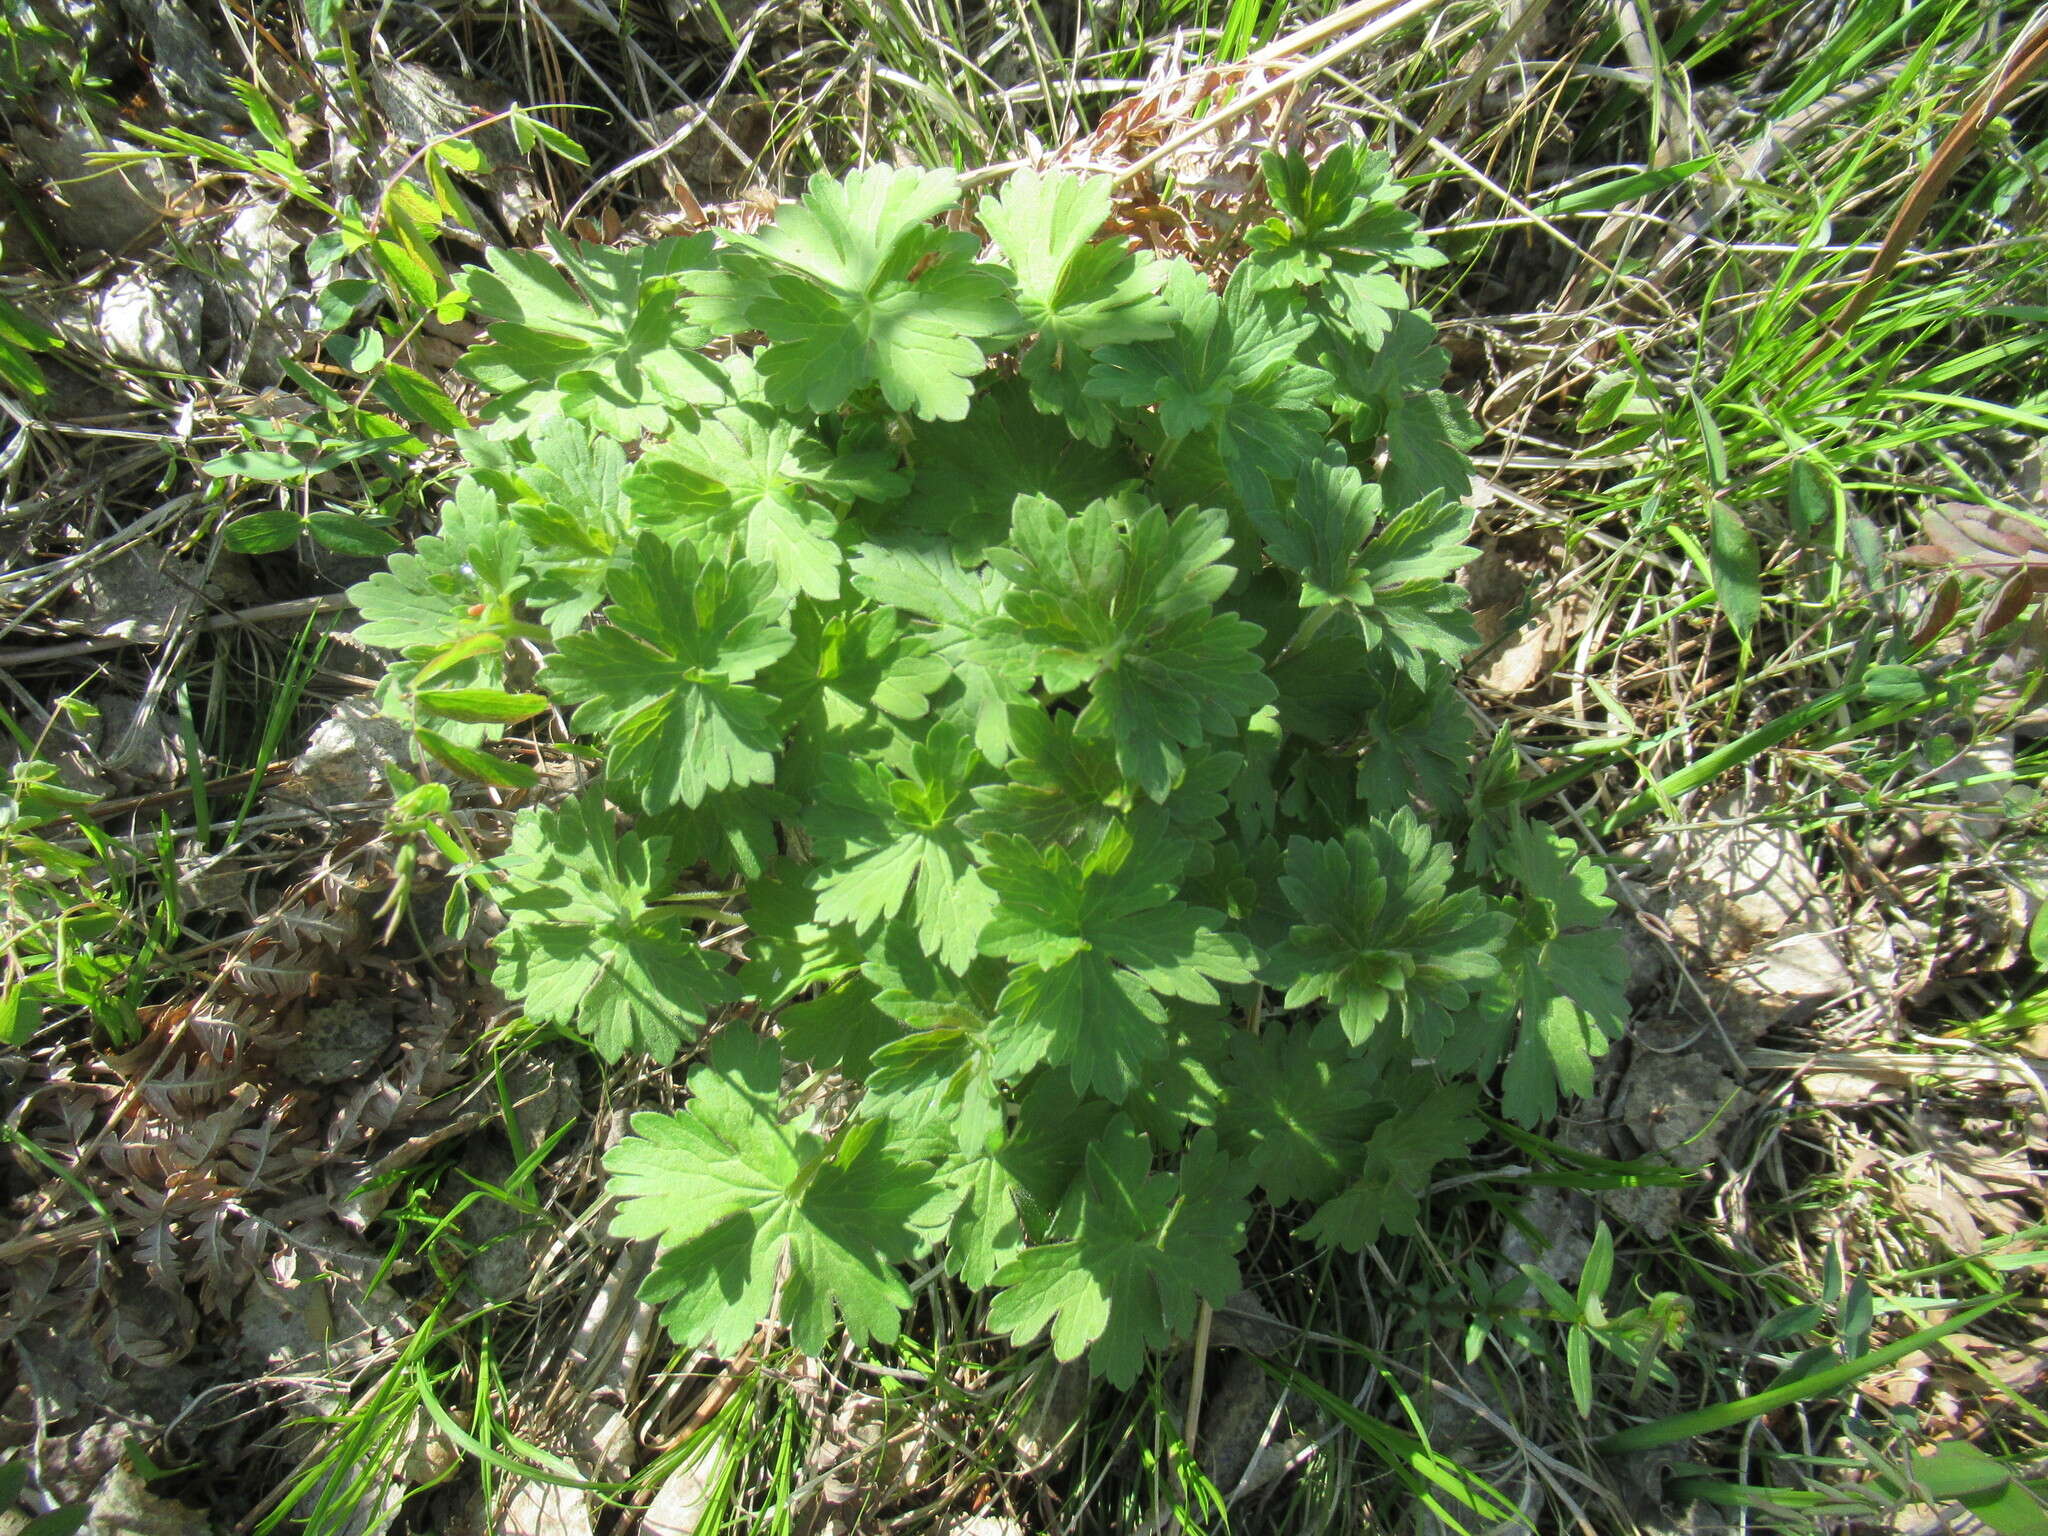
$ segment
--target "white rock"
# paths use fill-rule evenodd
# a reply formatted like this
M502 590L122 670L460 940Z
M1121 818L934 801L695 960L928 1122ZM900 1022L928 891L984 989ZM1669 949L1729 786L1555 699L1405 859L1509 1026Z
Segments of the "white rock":
M405 727L381 715L367 699L347 699L338 704L316 730L293 767L299 781L294 787L295 799L308 800L325 809L377 798L387 789L386 768L408 764L411 757L410 737Z
M125 1462L119 1463L91 1500L89 1517L84 1529L88 1536L214 1536L215 1526L203 1512L153 1493L145 1480Z
M105 136L67 104L55 107L55 133L46 136L25 123L17 126L12 138L13 146L50 186L44 206L60 241L77 249L121 252L159 226L178 192L161 162L143 162L111 170L89 163L87 155L110 150L134 150L140 146Z
M1978 840L1992 838L2009 820L2004 811L2006 799L2019 787L2015 779L2016 759L2013 733L2009 731L1977 741L1945 762L1933 775L1937 781L1950 786L1958 804L1982 810L1957 814L1949 826L1951 830L1966 833Z
M82 634L156 641L166 637L198 608L205 595L217 589L200 564L149 546L133 546L93 565L79 577L77 592L83 614L67 615Z
M594 1529L586 1496L580 1490L531 1481L522 1481L516 1487L497 1525L500 1536L593 1536Z
M643 1514L639 1529L646 1536L696 1536L723 1470L724 1454L721 1448L714 1447L679 1467L666 1479Z
M195 273L179 268L160 273L136 270L120 274L76 307L56 317L56 329L69 341L136 366L167 373L190 374L198 369L201 359L202 284Z
M1857 984L1835 940L1829 934L1808 932L1792 934L1761 944L1728 972L1730 981L1764 997L1792 1002L1819 1001L1841 996L1853 990Z
M294 296L291 261L301 241L279 220L276 206L259 202L243 208L223 229L213 251L216 264L213 294L223 319L229 345L229 369L235 377L267 385L279 376L279 363L297 352L308 330L308 303L303 295Z
M1668 921L1681 938L1697 946L1712 961L1719 961L1794 929L1827 928L1834 918L1831 905L1795 828L1767 816L1766 808L1749 806L1733 795L1709 807L1700 820L1709 824L1660 841L1651 851L1652 861L1668 870L1672 907Z

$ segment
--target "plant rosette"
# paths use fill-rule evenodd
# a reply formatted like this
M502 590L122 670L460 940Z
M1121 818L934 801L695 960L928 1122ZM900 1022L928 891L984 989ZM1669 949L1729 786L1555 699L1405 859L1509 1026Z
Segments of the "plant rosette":
M1591 1085L1592 1063L1624 1027L1623 963L1602 871L1497 790L1507 757L1475 736L1452 683L1475 636L1453 573L1467 559L1470 423L1401 271L1435 263L1380 156L1343 145L1317 164L1267 157L1272 212L1220 293L1199 270L1106 240L1107 181L1021 172L970 211L949 173L880 167L822 179L762 231L668 239L623 254L557 241L547 253L494 252L463 283L491 333L464 366L490 398L439 531L355 589L363 640L398 652L381 697L447 766L507 786L532 772L490 751L506 724L559 704L603 769L575 798L526 810L489 875L505 917L495 977L532 1020L583 1035L604 1056L698 1057L679 1113L639 1115L608 1157L617 1233L658 1246L646 1291L679 1341L734 1351L772 1314L802 1350L895 1337L912 1302L906 1268L931 1261L989 1297L989 1326L1123 1384L1239 1285L1237 1257L1256 1200L1307 1242L1350 1250L1419 1228L1432 1180L1480 1138L1482 1102L1527 1124ZM849 1114L818 1113L821 1074L848 1088Z

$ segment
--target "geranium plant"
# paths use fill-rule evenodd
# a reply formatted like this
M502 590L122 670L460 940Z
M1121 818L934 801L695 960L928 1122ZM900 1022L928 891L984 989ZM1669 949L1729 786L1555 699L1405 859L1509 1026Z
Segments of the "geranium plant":
M1535 1122L1579 1091L1626 1016L1604 876L1563 838L1518 818L1495 744L1477 739L1453 678L1475 637L1453 574L1467 558L1470 422L1401 274L1436 262L1378 155L1343 145L1318 162L1269 157L1271 211L1226 282L1104 236L1111 190L1104 180L1021 172L970 208L950 174L880 167L820 180L766 229L669 239L623 254L560 240L544 253L495 252L464 283L491 332L465 369L492 397L439 533L356 589L364 640L398 650L383 699L448 766L517 789L532 771L490 748L504 724L558 703L603 766L575 797L526 807L491 877L505 916L495 977L533 1019L584 1035L605 1056L697 1057L680 1113L640 1115L609 1157L618 1233L659 1245L647 1292L679 1339L734 1350L772 1315L801 1349L896 1334L911 1300L906 1267L932 1259L990 1297L989 1325L1123 1382L1230 1291L1254 1199L1310 1241L1350 1249L1416 1229L1438 1168L1474 1145L1491 1084L1507 1117Z

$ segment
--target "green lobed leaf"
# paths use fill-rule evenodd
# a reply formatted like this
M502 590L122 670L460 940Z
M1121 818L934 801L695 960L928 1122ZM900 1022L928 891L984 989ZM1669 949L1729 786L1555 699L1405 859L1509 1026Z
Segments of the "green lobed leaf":
M838 595L844 555L836 539L840 508L855 499L880 500L901 496L906 486L888 460L877 454L835 455L814 437L760 404L744 404L707 414L644 455L626 481L625 494L643 527L676 527L709 559L741 557L775 570L780 590L830 601Z
M865 936L902 913L922 950L953 972L965 971L972 959L995 900L975 868L964 828L953 812L981 768L980 757L962 729L940 720L912 750L906 772L896 772L879 763L840 760L828 767L822 805L807 819L817 857L818 922L844 923Z
M965 569L950 549L934 543L907 542L863 545L852 561L853 583L862 595L920 621L916 630L930 656L958 685L978 749L990 762L1004 762L1011 753L1010 710L1025 702L1034 676L1032 645L1009 620L1002 602L1011 585L998 571Z
M464 269L463 283L478 314L491 323L488 343L471 349L458 368L495 396L485 415L515 430L565 414L622 440L661 430L691 409L723 400L726 390L718 369L697 351L710 332L688 322L678 301L682 282L712 265L713 238L705 234L664 239L624 251L551 236L548 254L489 248L483 266Z
M1287 985L1286 1006L1299 1007L1321 999L1331 1004L1345 1039L1361 1045L1385 1025L1425 1055L1435 1055L1457 1032L1462 1016L1477 1005L1480 987L1501 972L1500 949L1510 922L1477 889L1451 890L1454 854L1406 807L1320 843L1296 836L1289 844L1282 889L1301 918L1274 962Z
M910 495L899 502L869 510L867 524L878 536L898 536L950 546L964 566L980 564L986 548L1008 537L1013 505L1019 495L1044 496L1065 505L1083 505L1136 479L1137 467L1129 453L1081 441L1026 404L1025 391L1015 380L1003 380L981 391L964 421L934 423L920 429L911 445L915 476Z
M527 451L516 459L516 468L479 468L476 474L502 496L528 547L526 562L534 577L527 598L540 610L549 629L559 636L577 630L604 599L606 578L615 567L629 563L638 528L623 493L628 464L622 448L593 428L569 416L555 416L526 434Z
M1082 720L1105 727L1115 740L1119 766L1127 778L1155 800L1164 800L1185 769L1185 752L1210 736L1231 735L1274 694L1255 649L1264 632L1216 606L1237 573L1222 558L1232 547L1221 512L1185 512L1170 522L1161 509L1127 501L1097 501L1070 518L1058 505L1039 498L1020 498L1014 512L1011 545L990 552L990 564L1010 582L1003 605L1017 637L1035 649L1034 669L1055 696L1087 689Z
M721 333L761 330L771 342L755 359L769 400L783 407L830 413L864 387L876 386L890 408L932 419L958 419L966 414L974 377L987 365L985 347L1014 330L1017 320L1002 273L973 262L974 237L938 230L927 222L957 201L957 181L947 173L876 166L840 178L814 177L803 199L755 235L729 231L720 274L698 281L691 314Z
M1299 1232L1304 1237L1355 1253L1387 1232L1409 1236L1418 1231L1423 1199L1441 1162L1464 1155L1484 1131L1475 1115L1477 1090L1470 1083L1433 1084L1421 1079L1388 1100L1392 1111L1369 1133L1359 1173L1337 1195L1323 1203Z
M748 683L790 648L795 637L774 619L783 612L772 570L748 563L706 564L650 535L641 535L632 563L612 569L605 586L612 600L603 629L564 637L542 676L550 692L576 705L575 726L605 737L607 770L649 811L700 805L707 795L734 786L770 783L775 773L774 699Z
M673 886L670 838L617 833L615 816L599 795L588 791L556 808L521 812L507 856L497 866L505 882L498 899L509 925L497 941L494 980L535 1019L576 1028L610 1061L633 1052L671 1061L709 1018L737 996L724 956L699 946L685 911L662 902Z
M1018 965L1003 993L992 1035L999 1071L1014 1081L1042 1062L1067 1066L1077 1090L1120 1102L1148 1065L1168 1050L1166 998L1211 1005L1221 999L1215 984L1250 981L1255 957L1246 943L1223 930L1221 914L1174 899L1189 849L1155 833L1140 840L1119 824L1083 855L1006 835L990 836L982 879L997 898L996 912L979 938L982 951Z
M1300 360L1299 348L1315 330L1311 318L1283 318L1280 308L1264 302L1242 266L1219 297L1197 269L1178 263L1170 268L1163 292L1176 313L1172 331L1162 340L1104 346L1097 354L1086 392L1129 408L1156 408L1158 425L1170 441L1208 434L1240 495L1257 495L1266 478L1284 479L1318 450L1329 420L1321 403L1333 382L1329 373Z
M897 1268L927 1250L931 1211L949 1198L928 1170L893 1156L877 1121L854 1122L829 1139L810 1130L807 1115L784 1122L779 1107L782 1059L771 1041L730 1030L716 1043L709 1063L690 1074L691 1100L680 1114L636 1114L631 1135L607 1152L605 1161L619 1205L610 1229L617 1238L657 1240L659 1257L641 1290L679 1344L689 1347L706 1340L723 1354L734 1355L772 1311L788 1327L793 1344L807 1353L821 1354L840 1324L855 1342L894 1340L911 1294Z
M1093 350L1104 346L1159 339L1170 335L1173 311L1157 294L1167 269L1114 240L1096 241L1112 208L1110 178L1040 173L1028 168L1015 173L979 210L980 219L1011 264L1023 324L1037 336L1019 358L1019 370L1037 410L1062 420L1068 432L1098 444L1109 443L1114 417L1088 388Z
M1299 149L1282 155L1266 150L1260 160L1276 216L1249 230L1246 240L1251 252L1246 263L1265 286L1313 285L1369 275L1390 266L1437 267L1446 260L1420 237L1420 219L1396 207L1399 191L1388 156L1351 140L1332 145L1313 167Z
M1559 1093L1584 1096L1593 1088L1593 1063L1625 1030L1628 1019L1626 958L1609 924L1614 908L1605 873L1566 839L1535 823L1514 826L1500 862L1518 891L1510 905L1513 921L1504 958L1519 1027L1503 1080L1503 1112L1523 1124L1539 1123L1555 1114Z
M1219 1305L1240 1282L1234 1257L1242 1242L1249 1179L1206 1132L1196 1137L1171 1173L1152 1172L1152 1149L1126 1120L1117 1120L1089 1148L1077 1229L1072 1239L1025 1249L997 1272L989 1325L1021 1344L1049 1332L1054 1355L1065 1362L1086 1353L1091 1371L1122 1388L1134 1382L1146 1351L1165 1347L1192 1328L1199 1300Z
M1223 1147L1244 1160L1271 1202L1277 1205L1296 1200L1321 1201L1335 1195L1361 1163L1371 1130L1388 1112L1375 1093L1379 1073L1369 1061L1318 1039L1313 1028L1272 1024L1258 1034L1235 1032L1221 1076L1221 1112L1217 1128Z

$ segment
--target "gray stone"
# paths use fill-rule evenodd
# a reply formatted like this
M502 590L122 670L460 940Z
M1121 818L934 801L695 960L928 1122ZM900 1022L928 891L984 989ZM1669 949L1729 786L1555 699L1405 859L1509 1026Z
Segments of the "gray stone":
M84 1536L214 1536L217 1528L205 1513L152 1492L144 1479L125 1461L118 1463L91 1500Z
M1218 1355L1202 1408L1195 1456L1214 1484L1227 1493L1239 1483L1265 1445L1276 1402L1276 1389L1265 1368L1247 1354L1231 1351Z
M644 1536L696 1536L725 1470L726 1452L722 1444L715 1444L675 1469L661 1485L641 1518L640 1529Z
M316 730L294 765L293 798L309 801L324 810L381 798L388 786L385 770L412 762L411 734L405 726L382 715L371 701L357 698L340 701Z
M48 134L24 123L15 127L12 142L27 164L49 185L44 209L60 242L75 249L117 252L126 250L157 229L185 189L160 162L145 162L113 169L92 165L85 157L99 151L138 149L138 145L105 135L71 103L46 100L47 118L54 126Z
M1834 925L1832 907L1794 826L1769 817L1769 807L1752 807L1730 796L1708 808L1701 820L1711 824L1663 840L1650 852L1653 861L1668 871L1671 907L1667 920L1678 937L1697 948L1710 964L1717 964L1793 929L1824 930Z
M530 1218L506 1202L479 1191L479 1197L466 1204L458 1224L469 1257L462 1281L477 1302L514 1301L524 1294L532 1276L532 1239L535 1234ZM516 1165L508 1149L491 1139L473 1139L463 1151L463 1167L480 1181L503 1188L510 1180Z
M301 242L297 234L281 221L276 206L257 202L241 209L221 232L211 252L215 261L214 281L209 292L209 326L226 345L228 373L245 382L266 386L281 377L281 363L296 354L304 343L311 318L307 298L295 292L291 261Z
M522 1479L516 1486L498 1523L499 1536L592 1536L594 1529L588 1497L579 1490Z
M176 556L151 544L137 544L96 562L80 576L76 590L82 612L65 615L79 633L95 636L123 637L152 642L164 639L201 605L212 586L199 563Z
M157 273L138 269L121 274L55 318L55 327L67 341L137 367L165 373L190 375L201 365L204 287L197 275L180 267Z
M1719 1157L1727 1136L1753 1102L1751 1095L1704 1056L1691 1052L1668 1055L1639 1053L1622 1083L1615 1106L1619 1121L1647 1154L1660 1154L1677 1167L1701 1167ZM1684 1192L1673 1187L1653 1186L1604 1192L1599 1199L1604 1209L1656 1241L1668 1236L1678 1221Z
M205 25L181 0L121 0L131 25L147 34L150 46L152 82L182 118L201 120L225 116L242 117L242 109L228 85L219 54Z
M389 998L344 998L306 1008L297 1035L274 1048L272 1060L277 1070L287 1077L306 1084L330 1084L365 1076L388 1050L396 1036L395 1006Z

